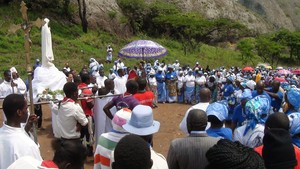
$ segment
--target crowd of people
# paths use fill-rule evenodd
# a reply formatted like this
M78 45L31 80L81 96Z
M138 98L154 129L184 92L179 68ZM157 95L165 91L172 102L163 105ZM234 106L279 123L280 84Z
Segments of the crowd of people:
M300 97L299 80L296 74L280 74L278 70L273 70L262 68L257 68L251 71L244 71L236 67L226 69L222 67L211 69L207 65L205 69L197 62L192 66L180 64L178 60L171 64L161 63L157 60L153 63L142 61L132 68L126 67L120 58L113 62L113 66L105 76L105 68L112 60L112 49L108 49L107 64L98 63L96 59L91 58L88 66L84 66L78 73L67 64L62 70L66 76L66 82L63 87L64 98L58 102L50 101L53 135L55 139L53 146L55 154L52 160L42 160L38 145L32 140L31 130L33 123L37 122L42 113L37 111L35 115L28 115L28 106L24 95L27 91L25 83L18 76L16 68L4 71L4 81L0 86L0 95L3 99L3 110L5 117L3 125L0 129L0 169L24 167L29 168L83 168L84 161L87 155L94 157L94 169L101 169L150 169L192 169L196 168L207 169L245 169L285 169L300 168L300 111ZM166 158L153 149L153 135L159 131L160 122L153 119L153 110L164 104L191 104L178 127L188 136L175 139L171 142ZM39 67L38 62L34 67Z

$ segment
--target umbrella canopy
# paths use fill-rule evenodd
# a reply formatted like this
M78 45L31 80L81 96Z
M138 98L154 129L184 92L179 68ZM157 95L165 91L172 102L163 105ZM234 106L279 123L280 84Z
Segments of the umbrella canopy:
M241 70L246 71L253 71L255 69L249 66L246 67L245 67Z
M122 57L131 58L143 59L158 58L164 56L168 53L167 49L162 46L159 44L150 40L137 40L128 44L124 47L118 52L118 55Z
M284 78L276 77L273 79L276 81L283 82L287 82Z
M278 70L277 74L280 75L285 75L292 74L289 70L283 69L282 70Z
M298 75L300 75L300 68L294 70L292 70L292 73Z

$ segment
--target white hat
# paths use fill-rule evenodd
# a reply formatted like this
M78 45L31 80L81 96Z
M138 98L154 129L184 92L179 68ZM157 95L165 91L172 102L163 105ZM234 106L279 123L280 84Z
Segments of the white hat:
M124 125L123 126L124 129L130 133L142 136L150 135L155 133L158 132L160 125L161 124L157 121L153 120L153 112L151 107L149 106L142 105L138 105L132 110L132 114L130 120Z
M15 67L11 67L10 69L11 73L16 72L14 73L18 73Z
M254 90L256 83L255 81L251 80L250 80L246 82L246 86L252 90Z
M112 120L112 125L113 129L119 132L126 132L126 130L124 130L122 126L127 123L128 119L129 120L131 116L131 110L127 108L124 108L117 111Z

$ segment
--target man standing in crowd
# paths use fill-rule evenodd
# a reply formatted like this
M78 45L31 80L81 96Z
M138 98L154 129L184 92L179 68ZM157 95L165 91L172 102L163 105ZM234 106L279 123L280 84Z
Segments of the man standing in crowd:
M71 139L80 139L80 135L81 126L86 126L88 122L88 120L85 115L80 105L76 102L78 98L78 90L76 85L72 82L67 82L64 86L63 90L66 96L63 100L57 107L53 107L53 112L58 115L57 116L56 120L57 124L57 130L59 131L55 132L59 135L55 136L58 138Z
M138 92L133 95L140 103L140 104L145 105L152 107L153 107L153 103L154 95L152 91L147 91L146 89L147 83L146 79L142 78L140 78L137 80L138 84Z
M87 146L88 154L88 156L92 156L93 154L92 138L93 136L92 123L93 113L92 108L94 107L94 103L93 99L88 99L84 100L81 100L81 105L85 115L87 117L88 121L88 125L81 128L81 139L84 139L85 136ZM84 97L89 97L93 95L92 91L91 90L87 88L90 83L90 77L88 74L84 73L81 75L81 79L82 83L78 85L78 89L82 91L81 94Z
M188 134L187 125L186 120L188 115L190 111L191 110L195 109L199 109L205 111L206 111L207 108L211 99L211 93L209 89L204 87L200 91L200 103L197 104L188 109L188 110L185 115L180 124L179 127L184 133Z
M117 77L114 80L114 93L117 94L124 94L126 91L126 85L127 79L124 75L124 70L122 69L118 69L117 73L118 71L118 73Z
M100 88L105 87L104 82L107 78L104 74L104 70L102 69L100 69L99 71L99 75L100 76L96 77L96 81L99 89Z
M24 156L29 156L33 157L37 160L42 160L39 149L37 145L29 136L21 125L21 123L26 123L28 116L28 109L27 102L23 95L14 94L10 94L4 99L3 104L3 110L7 119L7 120L0 129L0 168L5 169L16 160ZM31 116L28 123L25 128L31 128L32 122L36 116Z
M179 138L172 141L170 146L167 158L168 165L170 169L204 169L208 163L207 159L205 155L209 148L210 148L218 142L218 138L211 137L206 134L205 129L207 125L208 118L204 110L194 109L188 112L187 123L187 129L190 136L183 138Z
M26 86L23 80L20 78L18 73L15 67L13 67L9 70L11 71L12 79L13 83L15 84L17 89L16 93L21 94L25 94L26 92Z
M276 112L278 112L281 107L281 105L283 98L283 94L280 90L280 82L275 80L271 83L271 89L266 91L270 96L272 100L271 101L271 106L273 107L273 111Z
M138 90L138 86L137 82L133 80L129 80L126 84L127 91L123 94L125 95L116 96L109 102L103 107L103 110L108 117L108 118L113 119L113 115L111 111L111 107L112 108L115 106L117 110L119 110L123 108L127 108L131 110L133 110L135 106L139 105L140 104L138 100L136 100L133 96L137 91Z
M107 63L111 63L112 61L112 54L113 50L111 46L112 45L108 45L107 50L107 54L106 61Z
M13 82L12 77L10 70L5 70L4 73L4 80L0 85L0 97L5 97L9 95L10 94L17 93L18 89L17 90L17 85Z

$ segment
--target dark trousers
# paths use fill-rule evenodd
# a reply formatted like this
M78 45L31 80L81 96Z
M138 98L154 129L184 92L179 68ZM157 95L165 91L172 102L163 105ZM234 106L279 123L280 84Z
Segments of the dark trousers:
M35 105L34 108L34 113L39 117L38 120L38 128L41 128L42 124L42 117L43 115L42 110L42 106L40 105Z

